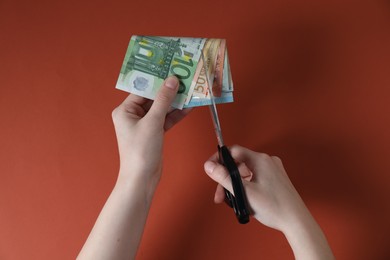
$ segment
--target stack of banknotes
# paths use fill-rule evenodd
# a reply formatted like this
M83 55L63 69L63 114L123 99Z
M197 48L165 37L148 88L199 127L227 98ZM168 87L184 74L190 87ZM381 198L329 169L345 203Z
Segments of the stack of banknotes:
M211 105L211 96L214 96L215 103L222 103L233 102L233 86L229 62L226 45L226 40L222 39L191 38L175 37L132 36L124 60L117 83L116 88L128 92L150 99L154 99L163 82L169 75L176 75L180 83L178 92L172 106L179 109L198 106Z

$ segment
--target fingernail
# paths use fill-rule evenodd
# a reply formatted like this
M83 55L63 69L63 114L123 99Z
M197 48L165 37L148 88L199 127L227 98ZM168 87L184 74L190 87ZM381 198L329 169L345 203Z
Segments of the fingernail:
M211 174L214 170L216 166L216 164L214 162L210 161L206 161L204 165L204 171L205 169L206 173Z
M171 89L176 89L177 85L178 85L178 81L176 77L175 76L172 76L168 77L165 81L165 86Z

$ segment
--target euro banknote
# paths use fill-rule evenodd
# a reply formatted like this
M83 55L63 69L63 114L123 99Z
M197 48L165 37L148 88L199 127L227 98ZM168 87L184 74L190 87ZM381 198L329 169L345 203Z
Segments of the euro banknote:
M179 80L179 87L178 92L172 106L179 109L190 107L207 105L211 104L211 99L210 91L212 91L216 103L222 103L233 102L233 86L226 46L226 40L222 39L214 39L179 37L139 36L132 36L122 65L116 88L128 92L150 99L154 99L165 78L171 75L175 75ZM206 72L209 77L211 87L206 79ZM209 71L204 70L207 67ZM205 62L208 64L204 66Z

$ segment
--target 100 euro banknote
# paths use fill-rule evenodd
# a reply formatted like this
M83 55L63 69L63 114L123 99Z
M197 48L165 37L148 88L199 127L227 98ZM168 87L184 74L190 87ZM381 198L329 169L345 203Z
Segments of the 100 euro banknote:
M231 78L230 68L226 48L226 41L219 39L166 37L144 36L132 36L124 60L117 83L116 88L141 96L151 99L154 99L165 78L171 75L177 76L180 84L178 92L172 106L178 108L199 106L211 104L210 95L211 88L216 97L215 99L216 103L224 103L233 101L233 86ZM205 77L205 73L209 73L212 86L210 87ZM207 62L208 72L204 70L203 62ZM203 52L205 60L201 59L201 52Z

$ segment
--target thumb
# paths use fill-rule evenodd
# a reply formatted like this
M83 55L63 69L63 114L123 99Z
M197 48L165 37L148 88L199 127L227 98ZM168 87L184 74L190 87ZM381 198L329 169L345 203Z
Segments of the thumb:
M179 83L178 79L174 76L170 76L164 81L148 113L160 119L164 120L167 113L177 93Z
M204 169L205 171L211 179L222 185L222 186L233 194L233 191L231 182L231 178L227 170L223 165L216 163L212 161L206 161L204 165Z

